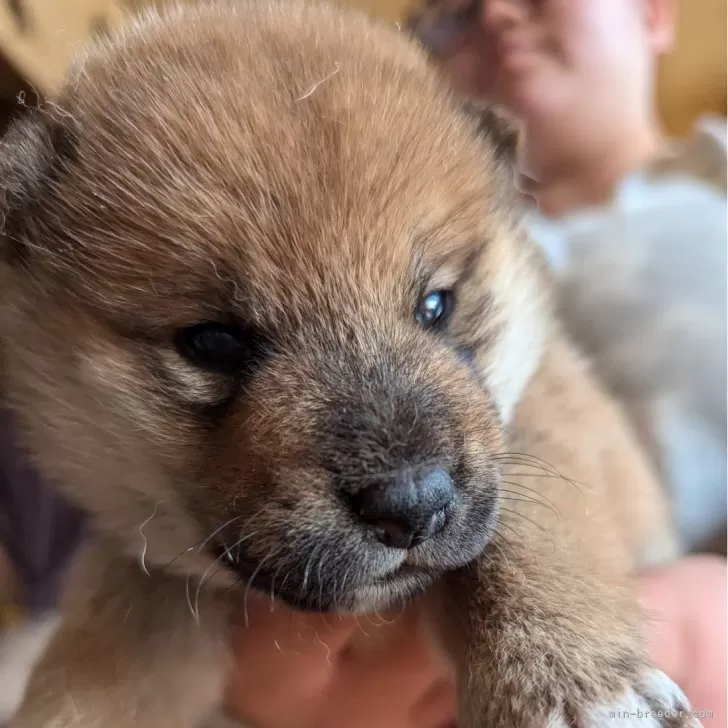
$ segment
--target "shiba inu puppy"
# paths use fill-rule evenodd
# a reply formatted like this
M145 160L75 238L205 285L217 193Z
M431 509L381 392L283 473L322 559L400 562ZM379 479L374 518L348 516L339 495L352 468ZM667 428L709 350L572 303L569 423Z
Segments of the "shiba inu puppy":
M462 727L605 726L611 717L655 711L652 719L620 718L625 725L692 726L680 689L648 662L641 641L642 617L627 584L631 568L657 543L669 544L669 527L656 483L620 412L595 384L550 314L546 269L521 229L507 145L493 139L487 115L476 120L406 35L350 11L294 0L283 2L223 2L147 15L87 54L57 104L17 122L2 144L2 287L3 397L19 418L25 443L43 473L89 514L94 531L70 575L61 623L32 676L12 727L154 728L196 726L218 702L226 669L228 614L249 589L264 590L298 609L365 611L423 593L433 625L458 670Z

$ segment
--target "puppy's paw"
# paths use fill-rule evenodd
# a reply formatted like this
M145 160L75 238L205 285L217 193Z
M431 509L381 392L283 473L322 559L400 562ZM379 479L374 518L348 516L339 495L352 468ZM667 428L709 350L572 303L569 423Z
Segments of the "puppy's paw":
M622 695L605 703L575 710L566 708L551 716L547 724L547 728L638 728L698 728L702 725L693 711L685 694L666 674L656 669L649 669L639 683L625 691Z

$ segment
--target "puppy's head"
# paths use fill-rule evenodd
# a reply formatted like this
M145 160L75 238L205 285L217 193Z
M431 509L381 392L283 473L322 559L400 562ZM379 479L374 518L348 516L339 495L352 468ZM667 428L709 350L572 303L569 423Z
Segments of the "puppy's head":
M142 567L176 569L221 583L239 578L303 608L367 608L423 588L444 570L463 565L482 551L496 523L501 432L538 360L542 336L538 282L510 210L510 173L421 54L396 32L349 12L289 2L218 6L145 19L84 59L58 106L39 112L17 125L3 143L2 329L7 393L21 416L28 444L43 470L94 516L97 526L143 560Z

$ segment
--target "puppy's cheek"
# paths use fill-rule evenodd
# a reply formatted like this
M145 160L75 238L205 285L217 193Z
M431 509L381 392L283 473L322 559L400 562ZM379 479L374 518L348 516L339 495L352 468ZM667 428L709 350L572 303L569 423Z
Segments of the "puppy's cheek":
M131 346L108 339L90 341L79 356L80 386L82 393L93 393L93 397L102 405L107 416L97 421L102 424L117 418L126 424L126 434L138 433L140 441L154 448L155 454L171 461L187 461L194 451L193 447L199 439L198 421L163 388L157 385L157 381Z
M458 457L456 473L457 491L457 506L444 533L441 555L448 568L457 567L480 554L492 537L497 526L501 477L501 455L504 446L503 431L494 402L482 391L461 386L455 423L459 433Z

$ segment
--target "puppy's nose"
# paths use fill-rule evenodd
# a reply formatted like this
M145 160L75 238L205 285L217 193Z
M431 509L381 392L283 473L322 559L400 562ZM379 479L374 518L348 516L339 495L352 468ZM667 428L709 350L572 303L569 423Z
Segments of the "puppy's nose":
M454 494L453 483L449 474L443 468L433 468L425 470L403 473L390 480L378 482L363 489L353 496L352 505L355 513L372 528L379 541L385 545L394 548L407 549L416 546L440 531L445 526L445 507L452 501Z

